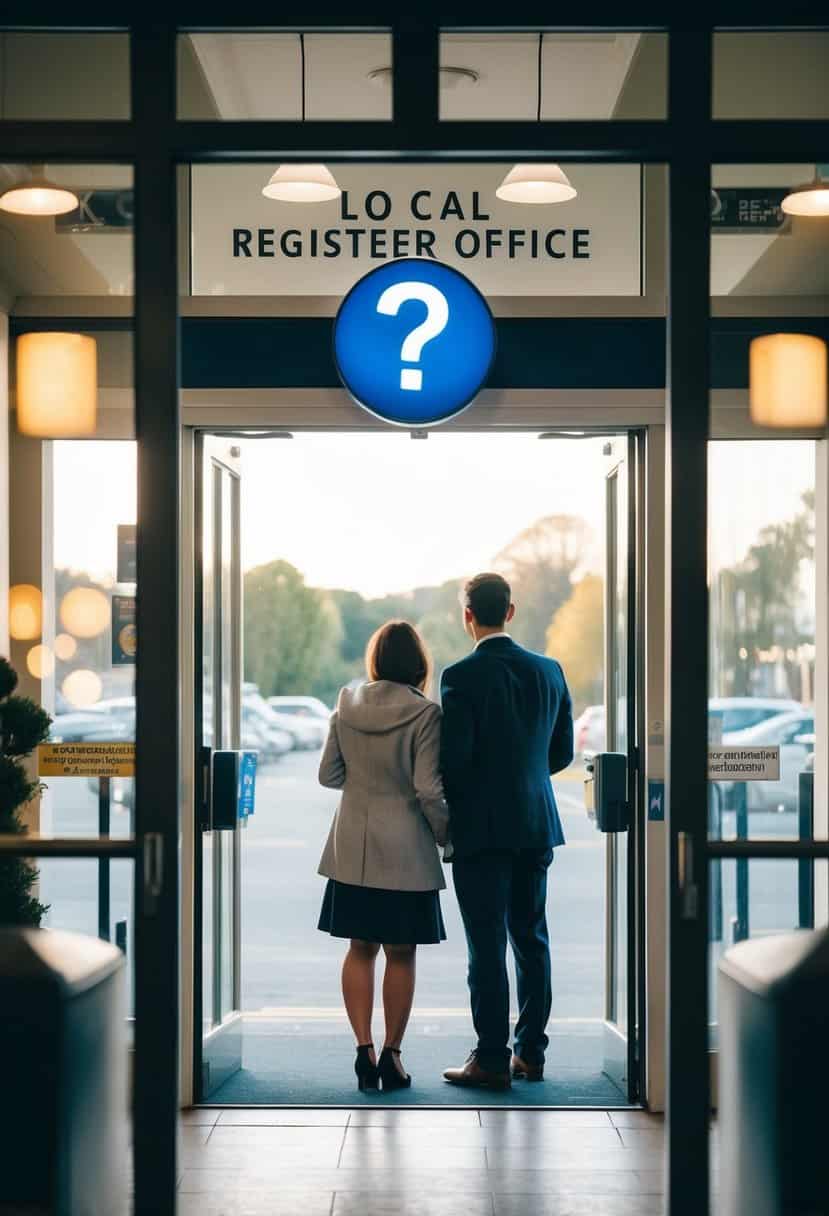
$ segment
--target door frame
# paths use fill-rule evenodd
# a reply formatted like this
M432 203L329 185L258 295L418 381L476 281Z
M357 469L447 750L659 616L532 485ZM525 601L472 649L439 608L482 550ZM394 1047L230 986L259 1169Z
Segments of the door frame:
M200 781L198 748L200 645L199 620L201 611L200 470L203 437L239 435L246 431L289 440L291 434L400 433L400 429L374 421L351 407L348 423L314 425L312 409L288 404L272 425L241 425L233 419L234 406L228 400L226 425L217 421L215 405L201 424L190 418L182 429L182 488L185 499L181 545L183 578L188 585L182 589L182 687L196 689L196 696L183 701L196 709L183 720L183 761L185 769L182 834L182 882L183 918L181 988L183 1004L182 1103L198 1103L201 1023L201 876L197 821ZM649 427L639 422L628 426L598 421L591 426L590 410L577 406L569 424L558 417L552 425L544 425L533 411L517 411L515 424L496 427L471 421L468 414L463 426L451 428L472 434L566 432L576 424L590 437L624 438L629 469L626 509L628 532L628 681L632 694L628 700L628 730L634 764L631 781L632 817L627 872L627 970L628 1027L636 1030L628 1036L628 1099L633 1105L647 1103L648 1061L660 1057L665 1044L650 1042L647 1012L647 951L650 934L660 932L656 923L648 927L647 911L651 906L646 863L646 828L644 738L646 680L645 613L649 604L643 593L647 536L644 509ZM654 573L661 594L662 567L658 561ZM662 902L653 903L661 924ZM657 1110L661 1107L662 1088L655 1094Z

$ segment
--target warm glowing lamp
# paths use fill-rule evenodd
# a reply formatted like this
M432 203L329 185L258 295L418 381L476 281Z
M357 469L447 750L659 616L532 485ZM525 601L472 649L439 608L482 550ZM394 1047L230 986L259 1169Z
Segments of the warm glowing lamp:
M78 708L84 708L95 704L101 697L103 686L100 677L94 672L88 669L77 669L69 674L64 680L61 686L61 691L68 702Z
M323 163L314 164L281 164L273 174L262 192L265 197L279 201L288 202L308 203L330 201L340 197L341 190L330 171Z
M559 165L551 163L528 164L518 163L509 171L496 191L496 197L503 201L522 204L551 204L569 201L577 196L577 192ZM543 56L543 42L544 34L542 30L538 37L537 60L537 96L536 119L540 123L542 116Z
M110 606L108 598L98 589L87 587L75 587L63 597L59 610L61 622L67 632L77 638L93 638L104 632L110 622Z
M23 334L17 340L16 406L18 428L21 433L41 438L75 437L95 434L97 403L97 345L92 337L75 333L40 332Z
M776 333L755 338L750 344L750 410L752 421L758 425L775 428L823 427L827 420L827 346L823 340L815 336L791 333Z
M309 203L331 201L339 197L341 190L328 168L322 163L306 164L283 164L279 166L262 190L264 196L281 202ZM299 33L301 80L301 122L306 121L306 61L304 33Z
M31 584L19 584L11 587L9 591L9 631L11 639L23 641L37 639L42 633L42 597L40 589Z
M496 191L496 197L507 202L534 204L548 204L569 201L577 196L577 192L559 165L550 163L538 164L519 164L514 166L505 177Z
M0 210L14 214L32 217L49 217L67 213L79 208L79 199L76 193L70 189L53 183L40 174L36 174L29 181L12 186L0 194Z
M782 200L781 207L786 214L802 217L829 217L829 180L823 179L817 171L816 176L812 182L797 187Z

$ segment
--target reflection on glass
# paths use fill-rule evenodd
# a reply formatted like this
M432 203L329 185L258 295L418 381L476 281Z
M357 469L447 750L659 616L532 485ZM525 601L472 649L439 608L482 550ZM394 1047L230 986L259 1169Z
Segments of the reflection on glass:
M0 51L4 77L0 94L0 118L8 120L105 120L128 119L130 115L130 83L129 38L128 33L98 32L7 31L0 33Z
M811 441L746 441L709 444L710 687L709 734L711 745L745 748L744 762L750 764L764 755L770 766L752 779L740 779L737 771L712 785L711 833L719 838L797 837L807 830L800 818L805 788L803 774L813 773L816 741L814 708L816 643L815 504L815 444Z
M776 30L772 31L716 31L713 44L713 117L720 119L820 119L829 117L829 78L825 69L829 56L829 32L822 30Z
M534 119L539 116L544 119L573 120L665 118L667 94L667 36L659 33L612 32L566 32L547 30L540 41L539 33L443 33L440 45L440 116L443 120ZM538 84L540 70L541 81L540 98Z
M306 33L221 31L180 34L178 40L178 116L183 119L254 120L389 120L391 116L391 35L380 32Z
M710 872L711 904L709 959L709 1019L712 1029L713 1046L716 1044L717 998L717 967L721 958L733 943L750 938L764 937L810 927L808 896L813 875L808 863L787 860L713 861ZM814 871L825 873L826 862L814 862Z

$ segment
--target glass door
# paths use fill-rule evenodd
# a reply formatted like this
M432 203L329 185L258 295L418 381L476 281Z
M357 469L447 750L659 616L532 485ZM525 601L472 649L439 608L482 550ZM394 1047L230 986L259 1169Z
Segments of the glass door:
M606 750L625 755L627 763L628 828L606 834L606 970L604 1036L604 1071L632 1101L639 1091L636 1061L639 1030L637 1023L637 872L635 845L639 778L637 760L636 686L637 676L634 628L637 580L636 479L637 444L635 435L615 439L607 448L613 462L606 479L605 682Z
M196 937L202 948L197 950L195 983L196 1025L201 1025L201 1034L196 1034L196 1089L198 1101L209 1100L229 1076L240 1069L242 1044L240 960L240 828L235 785L222 782L220 764L240 749L242 655L240 529L240 450L234 441L212 436L197 436L196 534L198 538L196 580L196 733L197 813L200 817L196 839Z

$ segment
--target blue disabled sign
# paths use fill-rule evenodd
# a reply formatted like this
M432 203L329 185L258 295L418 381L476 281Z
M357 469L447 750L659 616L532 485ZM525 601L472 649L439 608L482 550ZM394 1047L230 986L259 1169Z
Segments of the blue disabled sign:
M379 418L402 426L417 427L443 422L465 409L485 383L495 354L495 327L488 305L479 290L457 270L427 258L398 260L386 263L361 278L343 299L334 324L334 351L338 374L356 402Z

